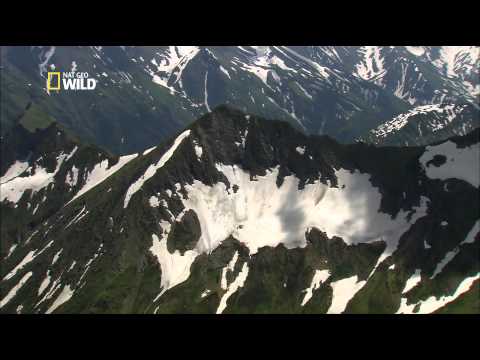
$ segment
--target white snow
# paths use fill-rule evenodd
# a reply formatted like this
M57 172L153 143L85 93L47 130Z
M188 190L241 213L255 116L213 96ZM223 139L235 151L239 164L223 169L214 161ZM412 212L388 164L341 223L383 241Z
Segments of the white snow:
M149 199L149 203L151 207L158 207L160 204L158 197L154 196L151 196Z
M52 265L54 265L58 260L60 256L63 251L63 248L61 248L54 256L54 257L52 261Z
M183 214L190 209L195 212L200 222L201 236L195 248L182 255L178 252L171 254L167 251L165 233L161 240L155 235L151 251L158 257L162 270L162 294L168 289L188 279L191 265L198 254L211 252L231 235L249 248L251 256L264 246L274 247L282 243L287 248L303 247L307 246L305 234L308 229L314 227L326 232L329 237L339 236L348 244L385 240L386 249L377 262L376 266L396 249L400 236L419 218L426 215L427 199L421 196L420 205L407 212L400 211L394 219L388 214L379 212L381 196L377 189L371 185L368 174L354 173L341 169L336 171L339 184L338 188L333 188L316 181L299 190L299 179L292 175L285 177L282 185L279 189L276 184L278 168L267 170L266 176L258 176L251 181L249 173L236 166L216 164L217 169L223 173L232 187L238 185L237 192L227 188L223 182L208 186L196 180L191 184L183 185L188 197L181 198L184 206ZM160 226L168 232L171 224L163 220ZM355 284L349 284L351 290L359 290ZM411 220L407 222L407 215L413 211Z
M12 244L5 258L5 259L9 258L16 248L17 248L18 244Z
M52 313L54 311L60 306L66 302L71 298L74 293L74 292L70 287L70 285L65 285L67 286L64 286L61 292L55 300L54 302L49 308L46 312L48 314Z
M348 303L361 288L365 285L366 281L358 281L358 276L354 274L354 276L347 278L339 280L335 282L329 283L333 291L332 302L327 312L329 314L338 314L342 313L345 309Z
M442 129L450 123L462 112L465 107L464 105L446 104L431 104L427 105L421 105L409 110L408 112L401 114L390 120L383 123L371 131L376 136L382 138L403 128L410 122L413 117L419 114L432 114L434 115L422 122L423 126L427 126L434 132Z
M201 161L202 153L203 155L203 150L201 146L195 141L194 143L194 147L196 155L199 161Z
M201 298L202 298L206 297L211 291L208 289L206 289L203 293L202 291Z
M37 251L32 250L23 258L21 262L6 275L3 279L4 281L9 279L16 275L16 273L20 270L26 265L32 261L35 257L39 255L35 252Z
M75 167L75 165L73 165L72 168L67 174L65 179L65 183L71 187L73 187L77 184L78 180L78 168Z
M47 288L51 281L50 271L47 271L47 273L38 290L38 296L42 296L41 295L45 290Z
M57 163L55 170L51 173L46 169L37 164L35 167L29 166L26 171L29 171L30 175L22 177L18 176L0 184L0 201L7 200L11 202L16 203L20 200L26 190L31 190L32 194L33 194L48 186L54 182L54 177L60 169L64 161L68 161L73 156L77 149L77 147L75 147L70 154L66 154L62 152L56 157Z
M454 178L463 180L478 188L480 185L480 144L475 144L469 147L459 148L453 141L447 141L441 144L426 147L425 151L419 160L420 164L424 167L427 177L434 179L446 180ZM438 167L432 164L427 167L427 162L433 159L435 155L443 155L447 158L446 162Z
M313 99L312 95L310 94L297 82L296 85L303 93L305 96L311 100Z
M407 279L405 286L402 292L403 295L415 287L421 280L421 271L422 270L418 269L409 277L411 278Z
M288 47L284 46L282 48L291 54L304 61L313 67L318 73L322 78L327 79L329 78L328 68L325 67L299 54L295 51Z
M40 203L37 203L37 204L34 209L32 213L33 214L35 214L39 207Z
M199 53L200 49L195 46L169 46L169 48L163 53L157 67L158 74L152 74L152 80L156 83L168 89L172 92L176 91L173 86L178 83L181 89L182 87L182 73L190 61ZM171 81L171 86L167 85Z
M280 58L274 55L270 58L270 63L273 65L275 65L281 69L287 71L297 72L296 71L296 70L287 66L284 61Z
M40 74L43 78L43 73L47 71L47 67L48 63L53 55L54 55L56 48L55 46L52 46L45 52L43 61L39 64L39 68Z
M394 270L395 268L395 264L392 264L391 267L390 265L388 269L390 270Z
M224 73L225 73L226 76L230 79L231 79L231 77L229 73L224 67L220 65L220 70Z
M76 265L76 261L73 261L68 270L66 271L68 272L72 270L75 266Z
M401 67L402 71L400 79L398 80L396 88L394 92L394 95L401 99L403 99L408 95L405 91L405 86L407 78L407 76L406 78L408 68L408 64L404 63L401 63Z
M162 156L159 161L155 164L151 164L147 169L143 175L133 183L131 184L126 193L124 203L124 208L127 208L129 202L131 198L136 192L140 190L145 182L155 175L158 169L162 168L168 161L171 157L177 148L182 142L184 139L190 135L190 130L186 130L176 138L173 144Z
M417 303L413 303L407 306L407 299L402 297L400 306L396 314L414 314L413 310L418 304L420 309L415 313L422 314L426 314L434 312L442 307L447 304L458 298L459 296L468 291L475 281L477 281L480 277L480 272L475 275L470 277L465 278L459 285L453 295L446 296L442 296L438 298L434 296L431 296L425 300L422 300Z
M480 220L477 220L475 224L474 224L472 228L467 235L467 237L459 244L461 245L467 243L472 243L475 241L475 237L480 233Z
M442 272L443 268L456 256L459 251L459 249L457 246L454 250L447 252L445 256L437 265L435 270L431 277L431 279L434 279L438 274Z
M32 232L30 236L26 239L25 244L28 244L33 237L38 233L38 230L36 230Z
M162 222L162 227L164 229L164 234L161 241L156 234L152 234L153 243L150 250L160 263L161 271L161 285L162 289L158 296L153 300L155 301L165 292L169 289L187 280L190 275L190 268L194 260L200 254L195 250L188 250L182 256L179 250L176 250L172 255L167 248L167 234L170 228L170 224L166 222Z
M87 214L88 214L88 210L86 210L86 205L84 205L80 212L66 225L64 229L66 229L71 225L75 223L76 223Z
M155 146L153 147L152 147L148 149L147 149L141 154L144 156L148 154L156 148L156 146Z
M49 291L47 291L43 297L39 300L35 306L37 307L43 302L48 299L50 299L53 295L59 288L61 286L60 282L60 278L56 278L58 279L54 280L51 286Z
M211 112L211 110L208 104L208 98L207 83L208 71L206 71L204 85L204 103L206 108L208 112Z
M453 78L457 76L457 71L462 67L462 63L461 58L467 56L468 64L465 64L469 67L473 67L477 65L480 54L480 48L476 46L442 46L440 49L440 58L434 62L436 66L445 71L445 73L448 77Z
M421 56L425 53L425 49L421 46L405 46L406 49L412 54L416 56Z
M227 273L228 271L232 272L234 271L234 267L238 259L238 251L236 251L233 256L228 265L222 269L221 286L222 289L226 290L228 286L227 285L227 277L226 279Z
M297 151L300 155L304 155L305 151L305 146L301 147L297 146L299 147L296 147L296 153Z
M77 285L80 284L83 279L87 273L93 261L99 256L101 251L103 247L103 243L102 242L99 246L99 247L92 257L93 258L90 258L88 262L85 264L83 273L82 274L77 283Z
M87 173L87 178L83 186L77 193L67 204L67 205L88 191L101 183L106 179L115 173L132 160L138 156L138 154L133 154L120 157L118 161L114 166L108 167L108 158L95 165L91 172Z
M321 284L327 280L330 276L330 271L328 270L315 270L315 272L310 285L307 289L304 290L305 294L305 295L302 301L301 306L304 306L311 298L313 294L313 291L319 288Z
M183 199L184 208L194 210L200 221L202 233L197 247L200 252L213 251L227 236L232 235L248 246L252 255L262 246L276 246L281 243L290 248L306 246L305 230L311 226L327 232L329 237L336 236L342 237L348 244L381 240L387 243L386 255L396 249L400 235L408 229L410 225L406 218L408 212L400 212L394 220L390 215L378 212L381 196L377 189L371 185L368 174L354 173L341 169L336 172L339 182L339 188L331 188L317 181L312 184L306 184L303 190L298 190L299 180L294 176L287 176L279 189L276 184L279 169L268 170L266 175L257 177L254 182L250 180L250 174L237 166L217 165L217 169L226 176L231 186L238 185L239 189L235 194L231 189L227 191L225 184L220 182L211 187L195 180L193 184L184 186L188 194L188 199ZM422 197L420 207L416 208L411 220L411 224L425 214L427 199Z
M6 172L0 179L0 184L1 184L5 183L22 174L29 166L29 165L28 161L23 162L17 160L15 163L10 166Z
M368 80L376 79L385 73L384 64L384 60L381 53L381 47L375 46L363 46L360 50L361 54L363 55L363 59L356 66L357 75L363 79Z
M31 271L27 273L20 279L20 280L8 293L0 302L0 308L6 305L15 296L19 289L23 287L24 285L29 279L33 274Z
M221 314L226 309L227 305L227 301L239 288L243 287L247 278L249 270L247 262L245 262L242 267L240 272L232 283L228 285L228 287L226 291L223 295L221 299L218 307L215 314Z
M456 247L451 251L447 252L443 259L438 263L434 272L430 279L435 278L438 274L442 272L442 271L449 262L452 261L455 256L460 252L460 248L462 244L469 243L473 243L476 235L480 233L480 220L478 220L473 226L469 232L464 240Z
M260 62L260 65L250 64L243 64L242 68L258 77L266 86L269 86L267 82L268 75L269 69L265 68L266 64Z

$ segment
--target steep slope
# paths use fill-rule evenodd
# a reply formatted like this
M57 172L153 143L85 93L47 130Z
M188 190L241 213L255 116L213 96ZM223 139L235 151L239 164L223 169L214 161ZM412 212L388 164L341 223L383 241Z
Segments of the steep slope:
M305 136L284 122L269 121L225 107L219 107L167 142L138 156L102 182L63 207L36 228L37 232L26 242L29 231L19 234L14 248L3 258L0 307L1 312L170 313L361 313L434 312L451 303L469 313L479 307L477 302L464 302L462 295L478 282L479 270L478 255L479 237L478 168L479 130L434 146L403 148L376 148L365 144L341 145L326 136Z
M285 120L306 134L327 134L342 142L350 142L361 137L366 138L369 131L420 106L430 105L453 106L473 106L478 114L478 47L391 47L366 46L362 47L304 46L215 46L209 47L187 46L133 47L51 47L2 47L0 53L2 64L2 131L7 131L24 113L28 103L75 132L79 137L108 149L117 154L125 154L142 150L172 136L194 120L221 104L230 104L244 111L264 117ZM47 93L45 86L46 72L51 71L72 71L87 72L100 83L95 91ZM444 123L448 120L448 115L438 113ZM478 126L478 122L468 120L471 128ZM435 140L447 135L439 133ZM455 127L451 133L459 134Z
M14 248L20 239L27 234L31 236L40 224L46 225L49 219L70 201L97 185L140 154L118 157L114 156L94 146L82 144L58 124L54 122L42 128L25 128L26 123L15 126L1 142L0 187L0 207L2 218L1 234L2 242L1 252L3 257Z

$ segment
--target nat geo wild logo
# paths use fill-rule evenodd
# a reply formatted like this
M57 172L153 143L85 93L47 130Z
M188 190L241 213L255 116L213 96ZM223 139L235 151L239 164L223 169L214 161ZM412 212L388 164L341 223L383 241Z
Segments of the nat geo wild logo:
M49 92L53 91L68 90L76 91L87 90L94 90L97 85L97 80L93 78L90 78L88 72L48 72L47 77L47 91Z

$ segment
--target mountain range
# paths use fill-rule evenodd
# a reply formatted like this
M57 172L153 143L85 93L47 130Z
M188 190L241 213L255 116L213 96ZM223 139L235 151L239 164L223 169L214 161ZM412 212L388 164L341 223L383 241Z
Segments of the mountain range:
M31 129L44 128L55 121L87 143L95 144L117 155L123 155L149 148L167 139L219 105L229 104L245 112L266 118L284 120L305 134L329 135L342 143L358 141L389 145L423 145L457 135L464 135L479 126L479 48L474 46L213 46L159 46L155 47L113 46L15 46L0 48L2 84L1 130L4 137L18 122ZM73 71L86 72L100 82L95 91L65 92L47 92L46 77L49 71Z
M466 64L452 68L438 65L437 73L454 71L456 75L442 84L449 89L442 100L417 87L392 98L388 73L379 76L380 68L367 62L357 77L337 79L334 53L343 54L339 49L332 49L330 68L305 67L319 82L300 83L301 75L287 69L281 76L283 86L300 86L313 97L326 96L328 86L371 88L367 92L358 91L355 98L339 97L329 105L351 109L365 101L358 113L347 109L335 122L348 124L347 114L371 120L371 128L356 143L344 144L325 134L335 126L330 118L320 121L306 119L310 106L292 112L298 119L265 119L255 112L224 105L214 107L221 92L235 97L253 90L273 97L281 67L296 67L287 57L308 59L326 57L326 50L315 52L277 47L260 50L273 67L264 75L259 69L236 70L226 65L215 49L190 50L182 57L180 69L155 73L156 81L147 80L152 93L167 97L172 92L185 103L185 111L207 112L192 123L188 118L158 133L150 132L152 142L157 135L166 139L126 155L122 152L149 143L150 139L132 143L129 135L123 144L99 135L86 117L85 132L76 135L66 97L48 101L37 87L39 98L30 100L26 113L3 134L0 173L1 248L0 313L225 313L478 313L480 224L479 213L480 129L468 126L468 115L458 124L451 120L452 131L442 134L449 138L437 142L429 131L428 146L419 145L415 139L413 121L428 127L420 117L433 112L438 123L456 112L456 101L467 109L473 88ZM388 99L390 105L381 108L400 121L407 121L408 135L393 138L392 132L366 115L380 99ZM157 66L166 65L159 54L155 64L137 48L114 49L119 57L109 63L103 49L78 49L79 53L96 53L105 66L113 66L121 56ZM219 90L218 95L206 85L226 72L233 78L250 75L253 85L240 91ZM430 50L384 48L380 51L361 49L376 64L390 52L399 51L408 59L424 58L436 62ZM121 97L121 85L135 94L134 79L125 69L125 82L108 84L119 105L128 107L136 98ZM46 66L63 51L19 48L14 51L38 51ZM152 114L131 125L138 128L137 136L161 118ZM124 131L121 118L104 115L105 127ZM336 137L350 140L363 133L352 128L337 131ZM200 85L192 80L201 67L210 69ZM239 47L231 50L230 59L254 52ZM278 99L269 104L280 114L285 110ZM53 117L38 126L34 114ZM405 120L392 107L395 102L410 119ZM107 99L94 103L106 109L113 105ZM284 55L282 65L267 51ZM225 68L215 73L214 60ZM98 143L86 141L88 131ZM65 123L55 114L65 113ZM241 82L224 82L232 87ZM285 80L294 73L297 80ZM318 120L325 114L316 110Z

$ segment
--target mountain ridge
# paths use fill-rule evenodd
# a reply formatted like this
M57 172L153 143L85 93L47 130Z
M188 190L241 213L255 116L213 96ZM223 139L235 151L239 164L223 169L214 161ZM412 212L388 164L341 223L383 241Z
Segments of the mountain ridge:
M168 138L219 104L233 104L243 111L264 117L285 120L309 134L327 133L345 144L365 137L369 131L419 106L430 105L472 105L478 115L478 59L478 47L418 47L413 50L400 47L239 46L215 47L180 46L148 47L52 47L2 47L2 74L3 98L2 131L8 130L30 101L38 111L33 115L41 117L43 113L59 121L83 139L101 146L117 154L126 154L140 151ZM47 71L68 71L73 69L86 71L99 82L95 92L46 94L45 75ZM464 121L474 127L478 126L478 117L464 117ZM437 137L453 135L457 128Z
M381 313L438 311L461 295L475 290L478 268L478 186L451 177L462 176L463 170L445 179L434 169L451 164L435 156L446 142L426 147L376 147L366 144L343 145L326 136L306 136L286 123L267 120L221 105L169 140L134 157L115 172L59 210L32 229L24 229L8 240L8 250L2 247L2 312L171 313L281 313L368 312ZM460 166L466 150L478 145L479 130L465 137L451 138L456 152L446 155ZM15 208L11 202L1 201L2 218L15 217ZM463 311L478 311L478 302L466 306Z

